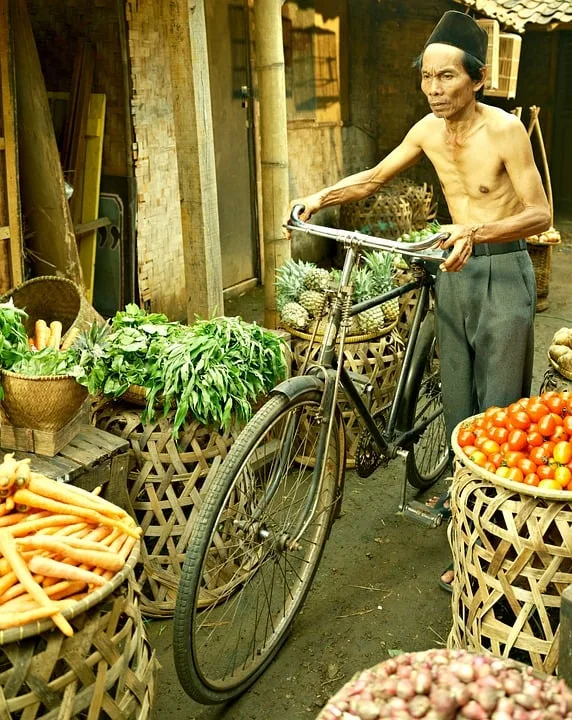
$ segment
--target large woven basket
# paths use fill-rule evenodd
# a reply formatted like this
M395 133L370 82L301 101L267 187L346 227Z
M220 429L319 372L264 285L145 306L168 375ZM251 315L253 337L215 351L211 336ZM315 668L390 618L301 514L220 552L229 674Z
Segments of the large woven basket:
M156 690L158 664L147 640L134 584L131 578L138 551L136 546L123 570L104 586L69 609L62 611L74 629L74 635L68 638L54 629L50 620L3 632L0 641L0 676L2 717L8 720L19 718L38 720L42 718L112 718L116 720L149 719Z
M103 319L89 303L77 284L66 278L55 276L41 276L27 281L15 288L0 296L0 302L7 302L11 297L16 307L24 309L29 316L24 323L28 337L33 337L36 320L43 319L49 324L53 321L60 321L62 325L62 340L73 326L83 329L93 322L103 323Z
M115 402L99 407L92 420L99 428L128 440L133 461L127 482L130 503L138 523L143 528L143 540L140 559L136 569L136 578L141 590L141 606L143 614L150 617L171 617L174 612L179 581L195 512L208 488L208 483L227 454L241 428L235 427L227 432L212 430L191 419L181 429L177 444L173 439L172 432L175 408L153 423L143 423L143 410L120 402Z
M456 442L458 427L453 435L452 444L457 460L451 491L452 520L449 526L449 537L454 563L453 600L453 623L448 642L448 647L490 652L500 657L514 659L531 665L538 670L550 674L555 672L558 661L561 593L572 583L572 492L536 488L501 478L477 466L465 455Z
M537 298L536 311L542 312L548 309L549 304L548 297L551 272L552 244L540 243L527 241L527 247L533 266L537 288Z
M29 376L1 369L1 378L4 395L2 406L11 424L16 427L55 432L63 427L78 413L87 396L87 389L79 384L74 377L65 375L57 376Z

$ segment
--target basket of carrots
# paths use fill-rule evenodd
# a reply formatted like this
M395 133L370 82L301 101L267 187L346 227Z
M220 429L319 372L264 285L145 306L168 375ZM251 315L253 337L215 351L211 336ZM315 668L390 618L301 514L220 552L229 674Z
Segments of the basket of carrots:
M125 511L100 497L70 485L51 480L31 469L29 459L18 461L8 453L0 465L0 676L3 688L12 688L3 698L3 718L45 718L51 713L60 717L100 717L111 708L116 708L115 718L146 717L152 703L158 666L146 637L132 571L138 558L140 529Z

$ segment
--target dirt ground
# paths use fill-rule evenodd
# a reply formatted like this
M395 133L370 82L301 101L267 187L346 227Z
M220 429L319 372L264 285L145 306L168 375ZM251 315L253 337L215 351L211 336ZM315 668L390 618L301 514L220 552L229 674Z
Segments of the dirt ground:
M403 472L403 461L394 461L389 467L362 481L352 470L347 475L342 517L336 522L315 580L302 613L295 622L292 634L275 661L258 682L236 702L227 706L204 707L196 704L182 690L174 670L170 621L154 620L147 623L149 637L162 665L153 715L154 720L162 720L168 716L173 720L313 720L328 698L357 672L389 657L393 651L416 651L445 645L451 622L450 596L437 585L437 578L450 559L445 525L433 530L423 528L397 513ZM564 242L553 250L548 310L537 314L535 368L533 391L537 391L547 366L546 352L554 332L564 326L572 327L572 305L570 301L570 276L572 272L572 223L554 223L562 233ZM260 319L261 291L257 291L228 303L227 314L241 314L247 320ZM441 481L418 500L430 496L446 486ZM413 489L408 488L409 497L415 497Z

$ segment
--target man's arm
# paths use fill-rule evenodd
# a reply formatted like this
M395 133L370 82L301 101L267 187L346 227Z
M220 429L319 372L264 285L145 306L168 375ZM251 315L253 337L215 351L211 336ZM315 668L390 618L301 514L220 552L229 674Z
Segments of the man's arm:
M409 132L399 146L390 153L373 168L348 176L335 184L306 197L293 201L290 206L303 205L305 209L300 218L306 222L316 211L330 206L357 201L372 195L399 173L413 165L422 157L423 152L421 148L420 139L419 122Z

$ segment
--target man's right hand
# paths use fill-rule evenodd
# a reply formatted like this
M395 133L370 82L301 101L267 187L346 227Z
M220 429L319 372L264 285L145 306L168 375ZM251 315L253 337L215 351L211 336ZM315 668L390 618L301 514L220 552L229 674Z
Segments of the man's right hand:
M299 215L301 221L308 222L312 215L321 209L321 193L314 193L314 194L294 200L290 203L289 214L287 219L285 225L290 222L291 213L293 208L299 205L303 206L303 210ZM286 230L286 236L290 239L291 232L287 227Z

